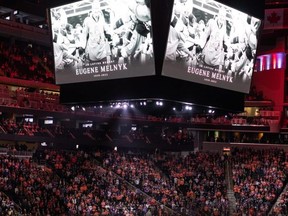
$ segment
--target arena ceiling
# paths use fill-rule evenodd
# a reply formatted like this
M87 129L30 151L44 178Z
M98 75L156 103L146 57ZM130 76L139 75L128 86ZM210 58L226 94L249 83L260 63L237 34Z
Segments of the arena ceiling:
M16 17L24 20L28 20L30 24L37 23L46 23L47 21L47 9L51 7L63 4L63 3L72 2L71 0L59 0L55 1L51 0L1 0L0 3L0 16L3 16L2 17L11 12L17 11Z

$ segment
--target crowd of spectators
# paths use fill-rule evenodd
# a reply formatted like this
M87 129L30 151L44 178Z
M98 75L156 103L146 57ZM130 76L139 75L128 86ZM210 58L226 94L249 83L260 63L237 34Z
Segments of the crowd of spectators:
M32 159L20 159L6 155L0 155L0 189L3 193L0 197L2 203L1 212L10 212L4 215L99 215L132 216L141 215L145 216L154 215L163 216L167 215L224 216L229 215L229 200L227 196L227 181L233 181L236 200L236 207L233 216L244 215L268 215L270 209L275 216L285 215L287 211L287 191L282 192L287 182L287 174L288 154L279 149L258 150L244 149L234 149L229 156L218 153L200 152L192 152L188 154L182 154L155 152L143 152L101 150L94 152L54 150L48 149L36 151ZM231 165L233 175L227 180L225 164ZM39 165L40 161L44 162ZM274 205L278 198L278 202Z
M4 38L0 38L0 75L8 77L18 79L31 80L54 84L55 82L54 76L52 68L52 57L51 49L39 45L31 44L24 42L16 41L12 42Z
M0 193L0 203L1 201L0 208L0 215L5 215L10 216L19 215L19 209L15 205L14 201L10 199L7 195L1 192Z
M0 190L3 191L12 198L15 202L19 204L21 208L21 215L61 215L61 213L66 212L63 209L64 207L59 197L56 193L56 189L60 189L61 185L59 186L60 179L54 178L54 174L48 170L42 168L32 163L31 159L20 159L5 155L1 155L0 159L1 161L1 169Z
M97 155L95 152L94 157L83 152L66 152L46 151L40 154L41 156L62 181L61 190L59 187L59 195L63 198L66 214L71 215L143 215L166 215L164 208L154 201L153 198L147 196L139 190L131 186L112 172L98 166L94 159Z
M183 202L186 210L188 210L188 215L229 215L228 208L227 190L226 185L224 168L225 164L225 158L219 154L211 154L203 152L197 152L186 156L176 155L166 155L163 157L156 157L156 163L165 174L171 179L179 194L183 194L184 198Z
M252 215L267 215L281 193L287 181L288 168L287 164L288 154L283 151L285 150L277 149L255 150L249 148L245 148L241 149L236 149L233 151L231 156L232 176L234 187L234 191L237 202L236 205L236 215L241 215L245 214Z
M187 196L181 188L182 184L180 178L178 184L173 178L173 181L166 177L153 165L152 161L154 157L144 157L134 155L130 157L126 154L121 155L116 152L112 152L98 155L96 152L93 157L103 160L103 168L98 165L91 156L83 152L66 152L46 151L35 155L40 159L45 160L47 166L43 167L37 166L30 160L21 160L7 156L1 156L2 174L0 189L13 198L15 202L19 203L22 209L22 214L27 215L117 215L191 215L192 212L199 212L195 215L201 215L202 207L207 213L212 211L207 209L203 205L198 207L196 203L192 206L188 204L187 197L193 201L193 196L187 192ZM199 197L197 199L199 203L205 203L204 199ZM122 172L119 167L123 165L126 164ZM208 202L207 200L206 207L213 204ZM214 209L214 215L219 215Z
M104 168L112 171L142 191L155 199L155 202L159 202L182 215L228 215L228 202L226 196L223 160L219 155L213 155L202 153L192 154L186 157L173 156L158 154L143 154L127 153L114 151L101 154L101 160ZM199 168L199 164L204 164Z

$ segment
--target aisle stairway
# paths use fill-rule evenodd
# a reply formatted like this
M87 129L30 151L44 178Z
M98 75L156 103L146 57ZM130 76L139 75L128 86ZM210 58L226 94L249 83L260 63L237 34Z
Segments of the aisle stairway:
M234 213L236 209L236 200L233 189L232 172L231 165L228 158L227 162L226 160L225 171L225 179L227 183L227 197L229 201L229 215L233 215L233 211Z
M268 216L274 216L273 209L274 207L278 205L281 199L281 194L287 192L288 188L288 184L287 183L282 192L278 197L278 198L274 204L271 208L268 214Z

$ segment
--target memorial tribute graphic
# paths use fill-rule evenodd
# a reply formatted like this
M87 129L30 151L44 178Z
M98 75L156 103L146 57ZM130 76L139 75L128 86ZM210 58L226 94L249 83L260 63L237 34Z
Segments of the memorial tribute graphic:
M93 81L124 78L155 75L155 71L151 23L150 0L83 0L72 3L52 8L49 9L53 47L55 71L56 84L62 84Z
M172 13L169 32L166 49L165 58L163 66L162 75L211 86L232 90L237 92L248 93L250 88L259 37L259 32L261 28L261 20L242 12L212 0L197 1L193 0L175 0Z

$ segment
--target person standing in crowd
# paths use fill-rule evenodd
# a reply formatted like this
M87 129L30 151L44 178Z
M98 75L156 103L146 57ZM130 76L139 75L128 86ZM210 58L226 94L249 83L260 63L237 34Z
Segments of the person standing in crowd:
M86 17L83 23L83 36L82 47L85 51L85 55L86 59L88 62L93 61L91 62L102 61L106 61L108 56L111 54L109 49L109 45L105 37L105 23L104 16L101 10L100 4L97 0L92 3L92 10L90 15Z
M239 60L235 65L235 69L237 74L244 82L246 81L250 81L252 77L253 71L254 59L256 54L257 42L257 32L260 26L260 22L256 19L252 17L248 17L246 23L245 36L246 36L244 41L245 47L242 52Z
M55 42L53 42L54 55L55 61L55 72L58 73L63 70L64 70L65 67L72 66L74 67L75 62L78 63L79 61L80 60L76 57L68 53L68 49L66 48L64 44L60 44Z
M193 58L192 53L184 46L185 40L184 36L178 31L173 27L171 25L168 37L165 60L166 59L167 60L176 61L177 55L177 49L178 51L182 51L185 53L190 57Z
M121 56L126 59L131 59L129 60L137 59L141 61L141 62L145 62L147 57L148 58L153 55L152 52L151 26L150 0L138 0L134 1L129 1L128 5L129 11L128 17L122 18L120 20L126 20L125 23L117 21L117 29L123 25L127 25L128 30L125 35L123 45L120 50Z
M217 15L213 18L208 21L203 36L200 46L201 46L203 50L202 51L204 64L212 67L216 69L219 69L224 63L224 45L227 41L226 24L226 10L223 8L219 8L219 11Z
M187 40L187 36L184 32L188 29L184 22L186 21L186 16L184 16L184 12L182 11L183 7L178 6L182 4L179 4L181 3L176 1L174 4L173 11L170 24L170 28L168 36L166 51L165 59L168 60L172 61L176 61L177 57L182 53L186 54L189 57L193 58L192 54L187 47L186 40Z
M76 62L77 64L79 63L79 59L75 56L69 53L69 44L65 43L65 39L64 41L65 36L63 35L63 31L58 32L60 31L59 30L57 26L53 26L53 44L54 56L55 72L58 73L70 66L74 67Z

